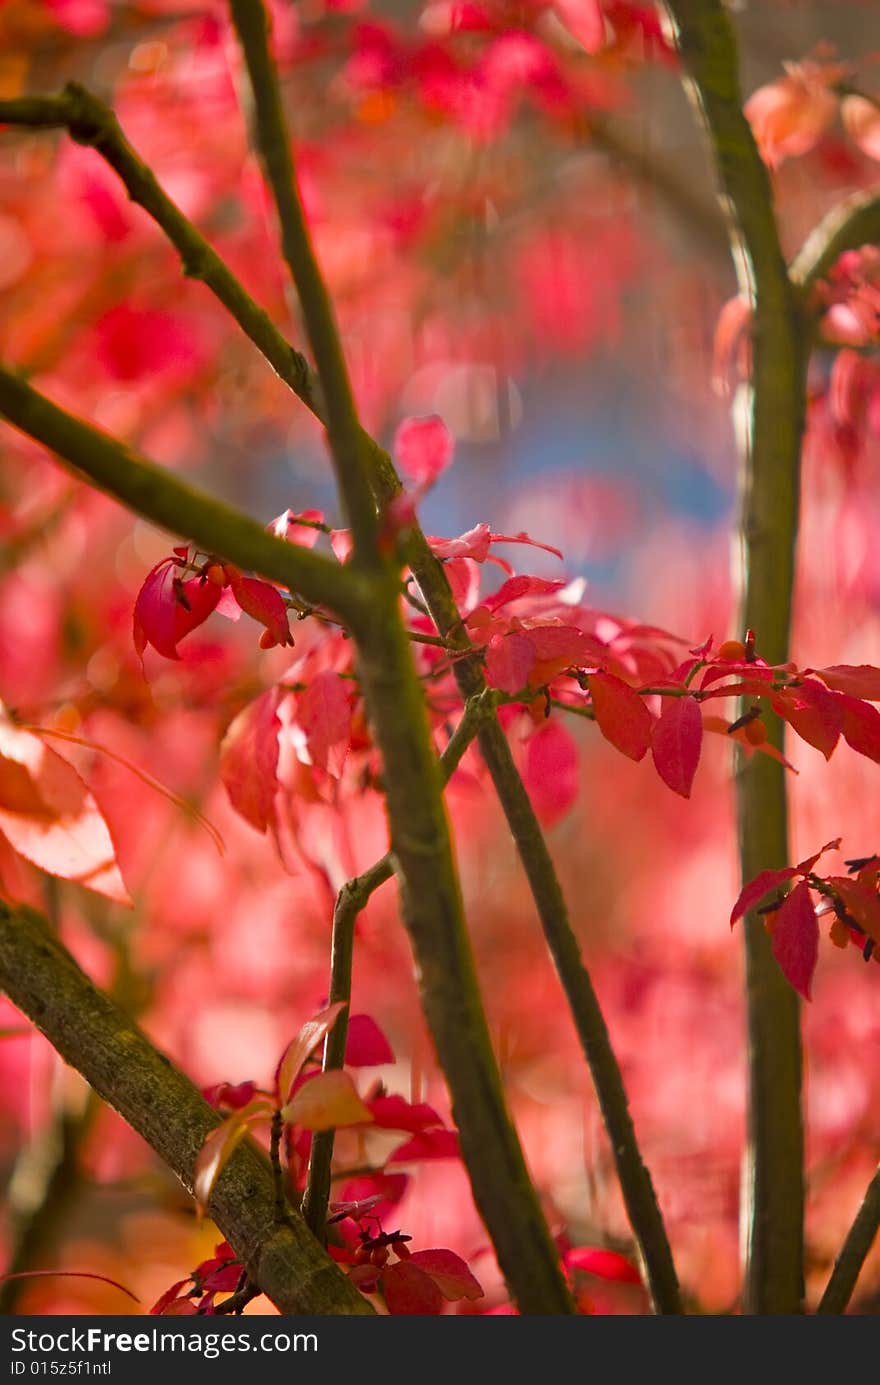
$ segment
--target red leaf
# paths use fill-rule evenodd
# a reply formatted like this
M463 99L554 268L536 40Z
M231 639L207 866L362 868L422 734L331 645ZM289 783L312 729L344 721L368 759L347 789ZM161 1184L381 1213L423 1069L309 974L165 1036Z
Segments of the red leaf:
M869 937L880 943L880 899L875 888L865 884L861 880L848 877L829 877L827 883L832 886L842 901L847 911Z
M842 730L847 743L857 752L880 764L880 712L870 704L844 694L838 694L842 702L843 716Z
M702 739L702 718L698 704L692 697L666 699L660 718L653 724L651 746L653 760L659 776L672 790L685 798L689 798L694 777L699 762Z
M412 1264L410 1259L391 1264L382 1274L381 1283L388 1312L393 1315L438 1315L442 1312L443 1295L433 1279L422 1270Z
M464 1298L473 1300L483 1296L482 1287L461 1258L450 1250L436 1248L413 1252L408 1259L408 1264L416 1266L431 1277L446 1299L454 1301Z
M350 1016L348 1027L345 1062L348 1067L373 1066L394 1062L394 1054L385 1036L374 1020L369 1015L359 1014Z
M178 1300L179 1290L192 1281L189 1277L175 1283L161 1295L149 1310L149 1315L163 1315L173 1302L193 1302L188 1299ZM192 1312L196 1311L194 1303Z
M519 575L510 578L494 593L485 599L483 606L491 612L497 612L503 606L529 595L549 595L564 588L565 583L527 575Z
M487 682L512 696L528 686L529 676L535 662L535 653L530 638L523 632L515 631L506 635L495 634L490 640L486 650L485 670Z
M230 585L236 601L243 611L264 625L275 645L294 645L294 640L289 628L287 609L279 590L269 583L256 578L242 577L236 573L230 580Z
M399 426L394 437L393 450L405 475L420 486L431 486L452 461L454 450L454 441L444 421L437 415L407 418Z
M426 1103L409 1103L404 1097L397 1095L388 1095L368 1099L367 1103L376 1125L385 1128L416 1133L430 1128L443 1127L443 1121L434 1109Z
M341 1204L371 1202L370 1211L377 1219L382 1220L400 1203L410 1183L410 1175L403 1173L377 1173L353 1178L344 1183L338 1192Z
M635 690L615 675L607 673L594 673L587 680L591 695L596 721L603 736L622 753L637 762L646 754L652 738L653 719L643 700Z
M797 864L796 868L796 872L801 875L805 875L809 874L820 857L828 851L838 849L842 839L839 837L825 844L815 853Z
M800 737L820 751L829 760L839 739L843 723L843 708L839 697L825 688L815 680L807 679L802 685L781 691L770 700L773 708L793 729Z
M512 543L531 546L549 553L562 560L564 555L558 548L532 539L526 532L521 531L514 535L506 535L492 532L491 539L492 543Z
M857 698L872 701L880 701L880 668L869 665L834 665L823 669L813 670L830 688Z
M523 781L539 819L548 826L560 819L571 807L576 800L579 787L579 763L576 743L567 728L555 719L543 723L529 738L526 747Z
M565 624L547 625L532 625L526 622L524 626L532 645L536 658L542 661L564 659L573 667L580 667L586 664L594 666L597 660L607 658L607 650L593 637L586 634L574 626Z
M277 711L282 693L277 687L270 689L245 707L228 727L220 748L220 775L234 809L258 831L263 832L272 820L275 795L279 787L277 775L281 723Z
M744 886L731 913L730 920L731 927L742 917L762 901L768 895L797 874L796 868L791 867L776 869L765 869Z
M387 1164L460 1157L460 1150L457 1132L445 1129L418 1132L410 1139L393 1151L386 1161Z
M51 875L70 880L117 902L130 906L132 902L121 875L107 824L86 784L68 762L44 744L41 738L0 718L0 832L15 852Z
M351 729L351 708L344 681L333 670L324 670L313 677L298 702L297 719L306 736L309 753L313 764L339 777L348 751Z
M202 1089L201 1093L204 1099L217 1110L236 1111L247 1105L253 1099L257 1084L250 1080L235 1085L225 1082L218 1083Z
M575 1247L568 1251L564 1257L567 1268L588 1272L610 1281L634 1284L640 1284L642 1280L638 1269L630 1260L617 1252L603 1248L585 1247Z
M772 936L772 947L774 955L788 981L805 999L809 1000L811 984L818 957L819 927L807 880L802 880L790 893L775 915Z
M149 572L136 599L133 618L133 637L137 653L142 656L148 644L169 659L179 660L177 646L182 639L203 623L217 606L221 592L218 586L199 577L182 580L175 559L164 559Z

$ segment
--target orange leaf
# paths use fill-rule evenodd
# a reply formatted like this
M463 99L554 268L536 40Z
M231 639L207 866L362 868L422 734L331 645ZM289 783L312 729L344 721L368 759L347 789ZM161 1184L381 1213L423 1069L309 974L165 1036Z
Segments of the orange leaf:
M318 1013L305 1023L285 1051L278 1068L277 1082L279 1098L282 1105L289 1100L292 1088L305 1060L314 1047L322 1040L333 1026L347 1002L336 1002Z
M349 1074L340 1070L331 1070L317 1075L303 1084L282 1110L283 1119L289 1124L316 1131L353 1125L372 1121L372 1115L361 1099Z
M234 1113L208 1134L197 1156L194 1167L193 1192L200 1209L205 1210L219 1175L240 1142L258 1122L271 1114L271 1104L266 1100L260 1097Z
M119 870L108 826L87 786L73 767L32 733L17 728L5 718L0 718L0 831L16 853L49 874L73 881L126 906L132 903Z

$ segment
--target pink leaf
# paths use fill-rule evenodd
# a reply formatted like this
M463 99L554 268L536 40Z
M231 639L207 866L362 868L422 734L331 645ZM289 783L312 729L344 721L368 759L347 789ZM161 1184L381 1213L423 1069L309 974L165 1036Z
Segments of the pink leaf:
M531 670L535 662L535 654L530 638L523 632L514 632L506 635L498 634L492 636L486 650L485 670L487 681L493 686L513 696L527 686Z
M523 530L514 535L506 535L498 533L492 533L491 538L492 543L513 543L533 547L549 553L562 560L564 555L558 548L533 539Z
M298 513L288 508L267 526L270 532L276 536L296 545L308 548L314 547L324 527L324 512L312 508Z
M457 538L449 539L430 537L427 541L433 552L440 559L467 557L479 563L484 562L489 555L491 539L490 526L485 523L481 523Z
M473 1300L483 1296L482 1287L469 1269L465 1261L451 1250L438 1248L413 1252L408 1258L408 1264L416 1266L431 1277L445 1298L452 1302L463 1298Z
M594 673L587 678L596 721L603 736L623 754L639 762L643 758L651 744L653 719L640 695L631 687L615 675L607 673Z
M579 763L576 743L567 728L557 719L551 719L538 727L527 742L523 778L530 798L540 820L548 826L557 821L571 808L577 798L579 787Z
M87 786L71 765L32 733L20 730L5 720L0 720L0 831L14 851L49 874L75 882L114 901L130 906L132 902L120 873L107 824Z
M393 1062L394 1054L385 1036L374 1020L369 1015L359 1014L350 1016L348 1027L345 1061L346 1065L354 1067L363 1066L375 1066Z
M287 609L279 590L270 584L259 579L239 576L236 572L231 578L230 583L234 597L242 610L264 625L274 645L294 645L294 640L289 628Z
M804 879L789 894L775 916L772 935L772 947L774 955L788 981L805 999L809 1000L812 979L818 958L819 928L808 882Z
M658 721L653 725L651 747L654 764L661 779L677 794L689 799L694 776L699 762L702 739L702 719L698 703L691 697L665 699L665 705Z
M258 831L264 832L272 819L274 799L278 788L277 772L281 723L277 713L281 692L277 687L270 689L245 707L229 726L220 747L220 775L234 809Z
M391 1315L438 1315L442 1312L443 1295L433 1279L421 1269L412 1265L411 1258L391 1265L383 1271L381 1282L387 1308Z
M437 415L406 418L399 426L394 439L393 450L405 475L419 486L431 486L451 463L454 450L454 441L443 420Z
M588 1272L607 1280L621 1283L640 1284L642 1280L639 1271L631 1261L617 1252L603 1248L587 1247L575 1247L568 1251L564 1257L567 1268Z
M298 702L297 719L305 734L312 763L339 778L349 745L351 727L351 709L345 683L338 674L330 670L324 670L313 677Z
M798 873L793 866L784 868L763 870L743 887L731 913L730 920L731 928L742 917L760 903L767 896Z

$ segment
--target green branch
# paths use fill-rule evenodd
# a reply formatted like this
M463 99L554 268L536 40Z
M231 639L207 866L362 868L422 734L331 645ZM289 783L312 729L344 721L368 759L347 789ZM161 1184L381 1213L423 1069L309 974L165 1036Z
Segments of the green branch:
M369 604L354 623L360 681L383 762L393 861L399 877L403 915L415 953L423 1007L451 1093L454 1116L477 1207L484 1218L510 1289L522 1313L572 1313L574 1306L512 1122L492 1048L468 935L442 794L442 781L431 743L423 690L417 678L401 613L398 572L379 552L379 523L369 469L368 445L357 415L331 302L314 254L298 190L276 68L269 47L268 18L262 0L231 0L231 10L251 82L256 142L275 201L281 229L282 249L298 292L325 399L327 430L338 482L352 530L355 562L370 571Z
M741 286L754 307L751 427L746 467L742 525L745 584L741 624L756 630L764 656L771 665L788 660L799 500L801 439L804 425L807 336L798 291L788 277L776 225L770 180L742 109L736 37L720 0L667 0L692 93L702 110L729 214L731 246ZM800 1313L803 1294L804 1153L801 1102L802 1069L799 1002L775 961L761 918L752 912L745 928L749 1049L749 1087L747 1199L748 1243L744 1308L752 1314ZM763 869L783 866L789 860L785 768L768 757L755 756L739 768L737 783L741 876L746 882ZM783 724L774 717L769 739L781 749Z
M839 1314L844 1312L856 1284L859 1273L875 1239L880 1225L880 1169L871 1180L860 1208L837 1257L828 1283L816 1310L818 1314Z
M255 142L274 198L280 225L282 251L298 294L325 401L327 435L353 539L356 560L370 567L380 561L377 549L378 519L369 482L360 426L332 304L314 252L295 173L291 142L285 119L276 66L269 48L269 20L262 0L230 0L231 13L250 78Z
M60 456L73 470L147 520L219 556L291 589L315 604L327 607L348 620L359 607L360 586L354 574L330 558L274 537L253 520L142 457L117 440L55 405L12 371L0 366L0 416Z
M210 287L289 386L323 423L327 416L313 374L301 356L294 352L192 225L188 223L126 143L111 113L89 96L90 111L103 110L101 137L87 139L119 174L130 193L166 232L190 269ZM617 1110L614 1124L620 1136L611 1143L656 1308L664 1313L681 1310L665 1232L648 1175L641 1162L615 1058L597 1005L574 1017L604 1110ZM530 880L547 870L556 878L539 825L524 794L517 805L506 802L502 767L517 775L503 731L495 720L482 729L481 747L486 754L508 819L518 814L528 827L520 842ZM460 650L467 648L459 617L442 565L433 557L419 529L413 531L406 557L426 596L441 634ZM24 102L0 103L0 115L19 124L70 125L70 108L59 104L62 98L36 98ZM554 951L558 967L565 953L577 955L577 968L590 986L557 884L558 908L549 909L550 894L546 891L540 911L547 938L558 938ZM390 458L362 429L357 436L369 464L377 501L385 504L402 489ZM455 673L464 697L480 693L484 686L479 666L465 660L456 662ZM81 90L69 88L64 97L87 98ZM634 1182L629 1171L638 1171ZM71 130L76 139L80 127Z
M790 275L793 282L800 287L806 299L815 284L827 275L842 254L849 250L856 250L866 245L880 246L880 195L859 192L846 199L828 213L810 234L790 266Z
M551 956L564 990L602 1112L621 1189L654 1309L663 1315L682 1312L680 1292L668 1239L651 1178L640 1150L621 1073L597 997L572 927L564 895L543 833L512 756L508 740L496 716L482 724L476 738L521 858ZM463 656L453 662L453 672L464 701L480 696L486 687L478 657L466 658L470 644L443 567L431 551L421 530L416 526L410 531L405 550L406 560L416 578L434 623L450 648ZM390 457L376 446L372 452L374 485L380 504L386 505L403 489Z
M331 943L331 972L328 1003L345 1002L345 1006L325 1041L322 1068L326 1071L343 1068L347 1041L356 920L374 892L393 875L393 859L389 852L365 872L347 881L339 891L333 912ZM308 1225L319 1240L324 1240L327 1208L331 1183L331 1168L335 1133L332 1129L314 1134L311 1146L307 1184L302 1203L302 1211ZM490 694L469 700L455 730L440 758L442 782L447 784L484 719L493 713L493 701Z
M0 901L0 985L12 1002L30 1019L69 1064L145 1139L191 1193L194 1162L207 1136L220 1119L189 1080L142 1033L119 1007L92 983L40 916L25 907L14 910ZM238 1147L216 1184L207 1209L254 1282L284 1314L371 1314L372 1308L312 1236L301 1217L288 1208L283 1223L275 1219L273 1178L266 1159L249 1141Z

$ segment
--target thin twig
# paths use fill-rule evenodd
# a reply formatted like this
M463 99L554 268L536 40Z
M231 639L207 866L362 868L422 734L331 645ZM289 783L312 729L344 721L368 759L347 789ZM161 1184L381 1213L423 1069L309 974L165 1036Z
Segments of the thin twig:
M345 1006L325 1041L322 1067L324 1072L342 1067L345 1059L352 980L355 927L357 918L374 892L393 875L393 858L390 851L366 871L346 882L338 893L333 914L331 951L331 973L328 1003L345 1002ZM308 1225L319 1240L324 1240L326 1216L331 1180L331 1168L335 1132L331 1129L315 1133L311 1144L308 1178L302 1204L302 1211ZM444 784L450 779L485 718L492 715L493 699L488 691L468 701L461 718L439 760Z
M310 601L329 608L350 621L359 604L359 581L353 572L328 557L277 538L252 519L183 481L175 473L157 466L112 437L55 405L10 369L0 366L0 415L54 452L71 468L147 520L243 567L301 593Z
M352 535L355 559L366 566L375 566L380 560L377 546L378 519L366 469L361 429L331 301L317 262L298 187L291 142L285 121L277 69L269 48L269 24L266 9L258 0L230 0L230 9L248 72L253 106L254 141L263 164L280 222L282 251L298 295L325 402L327 434L337 478Z
M860 1272L869 1251L876 1237L880 1220L880 1168L871 1180L861 1205L836 1259L830 1278L816 1310L817 1314L839 1314L844 1312L854 1289Z
M849 250L859 249L865 245L880 245L880 195L860 192L848 198L829 212L809 235L790 266L790 275L793 282L799 286L806 298L818 281L827 275L841 255Z
M325 397L328 435L336 474L354 538L354 567L362 569L369 598L352 625L358 652L358 670L375 736L383 757L386 799L395 867L401 882L402 912L416 958L423 1008L450 1091L463 1155L477 1206L489 1231L503 1273L522 1313L573 1314L575 1307L509 1111L483 1005L442 796L440 774L432 748L423 689L415 671L408 635L401 616L398 561L379 544L379 521L370 468L374 448L358 422L332 305L314 255L298 192L275 64L270 53L268 16L261 0L231 0L231 11L251 80L256 138L278 211L283 249L300 298Z

